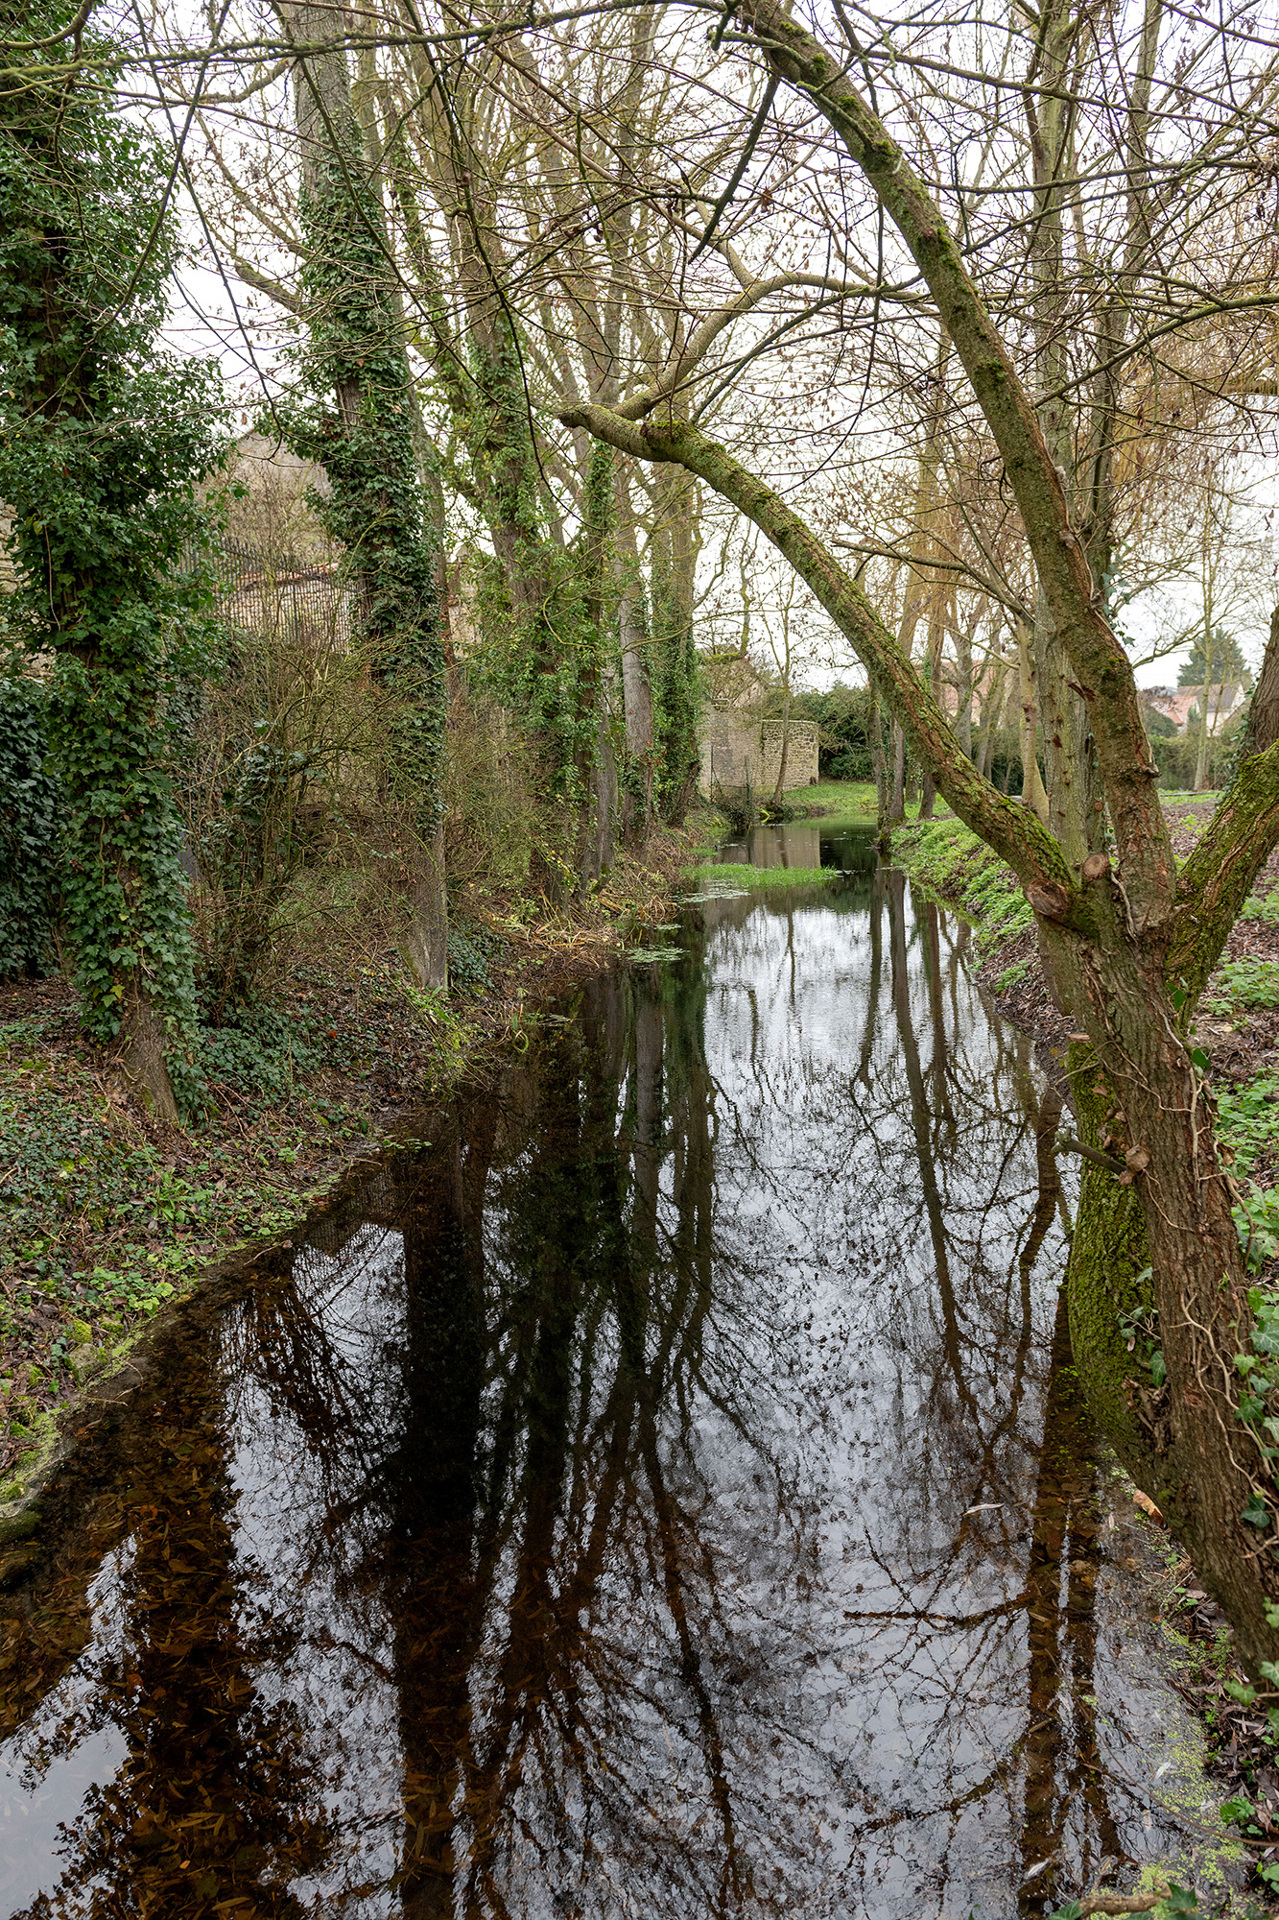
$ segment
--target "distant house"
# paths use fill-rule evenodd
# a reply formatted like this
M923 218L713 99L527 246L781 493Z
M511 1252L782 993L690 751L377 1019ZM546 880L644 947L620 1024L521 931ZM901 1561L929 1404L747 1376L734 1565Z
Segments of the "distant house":
M1185 732L1192 712L1199 713L1203 711L1205 690L1201 687L1141 689L1138 696L1143 706L1171 721L1180 733ZM1236 717L1248 700L1249 690L1243 683L1232 682L1209 686L1207 690L1208 734L1215 737Z
M707 798L719 790L753 789L757 795L774 791L785 751L784 785L788 790L818 782L819 729L816 722L797 716L784 720L776 711L777 690L767 685L749 660L737 655L711 656L704 658L708 697L699 736L700 749L699 790Z

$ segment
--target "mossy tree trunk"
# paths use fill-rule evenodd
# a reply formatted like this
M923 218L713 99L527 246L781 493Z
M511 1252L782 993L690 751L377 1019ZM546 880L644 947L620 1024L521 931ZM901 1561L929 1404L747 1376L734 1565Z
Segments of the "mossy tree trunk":
M1090 1076L1121 1188L1109 1223L1095 1209L1089 1221L1099 1258L1133 1253L1127 1195L1135 1196L1149 1245L1152 1294L1166 1381L1147 1368L1129 1463L1151 1496L1165 1505L1211 1590L1234 1621L1241 1655L1254 1673L1279 1658L1279 1568L1274 1551L1279 1495L1264 1453L1240 1419L1235 1355L1247 1350L1251 1311L1229 1180L1215 1147L1210 1106L1186 1037L1193 1007L1259 868L1279 839L1279 745L1258 742L1180 876L1175 865L1129 659L1107 622L1037 413L964 265L960 249L908 160L836 59L775 0L745 0L738 15L772 65L825 115L914 255L984 414L1014 493L1051 624L1087 711L1115 839L1115 859L1085 850L1077 818L1063 843L1034 813L1000 795L963 752L931 691L854 579L772 487L687 423L656 411L643 425L596 407L565 414L634 457L680 464L748 516L797 570L856 651L912 747L957 815L1014 869L1034 911L1049 976L1078 1030L1074 1070ZM1081 1312L1079 1364L1090 1379L1089 1339L1105 1345L1110 1335Z
M296 55L293 83L301 178L299 215L307 250L302 279L308 341L301 363L303 389L315 398L289 418L289 439L298 452L323 463L331 491L314 502L328 531L346 547L354 566L361 639L369 650L371 671L388 696L389 796L405 809L410 842L399 878L406 914L404 954L419 986L439 989L447 984L447 901L442 846L442 779L447 713L439 563L415 437L416 410L379 179L368 160L343 45L347 15L329 5L283 0L277 10Z
M48 681L48 762L58 782L62 932L73 961L85 1033L111 1052L125 1079L160 1117L173 1122L199 1099L193 960L178 820L171 789L170 688L198 670L207 628L207 587L191 556L208 545L208 521L195 490L220 457L224 417L208 367L167 357L156 339L166 283L179 252L166 209L168 157L119 111L114 95L119 49L100 41L66 57L67 26L54 8L2 6L0 17L0 496L13 515L6 535L16 576L4 623Z

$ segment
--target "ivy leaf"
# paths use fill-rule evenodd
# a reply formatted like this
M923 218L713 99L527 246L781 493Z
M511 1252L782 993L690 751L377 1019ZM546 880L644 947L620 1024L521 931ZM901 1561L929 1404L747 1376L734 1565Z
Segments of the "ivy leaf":
M1240 1518L1246 1523L1262 1529L1269 1528L1271 1517L1263 1497L1254 1490L1241 1512Z
M1167 1368L1165 1359L1161 1350L1155 1350L1150 1357L1150 1372L1154 1386L1159 1389L1164 1383L1167 1376Z
M1201 1048L1196 1047L1190 1051L1190 1058L1195 1067L1201 1072L1206 1072L1210 1064L1208 1054Z

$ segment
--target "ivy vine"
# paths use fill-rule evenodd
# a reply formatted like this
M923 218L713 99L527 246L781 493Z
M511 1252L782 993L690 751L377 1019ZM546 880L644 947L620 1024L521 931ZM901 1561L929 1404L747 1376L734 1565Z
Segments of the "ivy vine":
M177 824L169 780L165 700L179 678L194 671L208 627L210 595L200 557L208 542L208 517L195 492L223 450L216 369L166 357L155 344L177 240L164 217L168 176L159 146L113 102L106 42L86 40L78 67L24 65L20 85L0 67L0 494L14 513L9 545L18 583L8 609L13 634L47 684L48 761L58 781L63 925L74 959L86 1032L104 1044L117 1037L132 1003L142 1003L159 1022L169 1077L181 1103L195 1097L192 955ZM23 20L32 35L65 27L71 10L64 5L28 8Z
M442 815L441 782L446 727L446 690L438 579L440 566L414 441L414 400L404 338L384 248L384 212L360 154L358 127L333 128L338 146L321 160L300 194L299 215L307 249L302 279L307 331L294 356L295 388L281 419L291 449L324 465L329 490L312 492L311 503L327 533L345 548L356 579L360 632L375 679L394 697L388 705L391 787L409 802L422 835L433 835Z

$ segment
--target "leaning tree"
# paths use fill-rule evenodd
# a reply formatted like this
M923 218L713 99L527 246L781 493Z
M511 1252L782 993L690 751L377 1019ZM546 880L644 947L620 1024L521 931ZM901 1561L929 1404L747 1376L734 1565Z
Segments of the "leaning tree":
M1203 1580L1235 1622L1241 1654L1257 1676L1279 1655L1279 1513L1268 1397L1266 1305L1252 1295L1234 1214L1235 1192L1214 1138L1211 1098L1190 1032L1195 1005L1258 871L1279 839L1279 704L1268 692L1279 665L1279 635L1274 632L1236 779L1184 870L1177 870L1129 658L1111 627L1043 420L933 194L851 75L846 52L834 53L774 0L744 0L735 12L747 44L822 117L912 256L990 432L1017 508L1049 622L1092 740L1111 851L1051 832L1030 809L1001 796L964 753L931 690L856 580L773 485L676 413L668 394L649 388L613 408L575 406L561 416L638 460L671 463L696 475L751 519L800 574L855 650L947 802L1015 872L1033 909L1046 972L1075 1026L1068 1063L1084 1144L1089 1147L1068 1277L1077 1360L1126 1464L1190 1547ZM1122 1329L1138 1328L1136 1358L1126 1353Z

